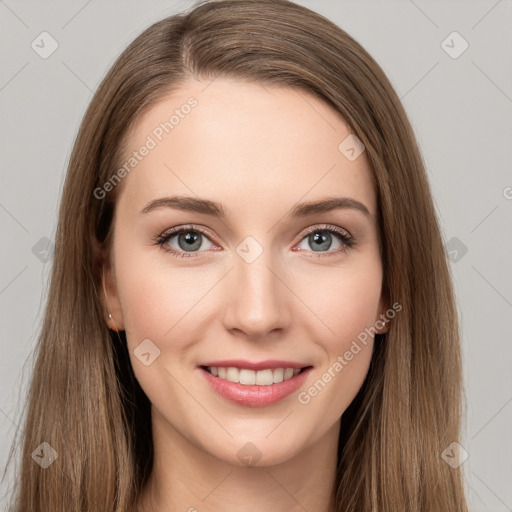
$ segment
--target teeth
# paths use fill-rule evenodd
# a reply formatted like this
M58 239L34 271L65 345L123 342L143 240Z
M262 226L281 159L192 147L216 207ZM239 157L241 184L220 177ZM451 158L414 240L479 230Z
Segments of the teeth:
M290 379L300 373L300 369L296 368L285 368L267 369L256 371L245 369L241 369L234 367L207 367L207 370L213 375L231 382L238 383L245 385L269 385L282 382L282 381Z
M236 368L229 368L235 371L239 379L233 380L231 382L239 382L246 385L252 385L256 384L257 377L256 372L247 369L243 369L239 370ZM264 372L258 372L259 374Z
M282 368L278 368L273 370L273 377L274 383L279 383L283 381L284 375L284 369Z
M231 382L239 382L239 371L237 368L233 367L228 367L226 373L226 380L230 381Z
M273 373L273 369L266 369L268 370L263 370L256 372L250 372L254 374L255 374L255 382L253 382L253 384L262 385L270 385L274 383ZM244 370L241 370L241 375ZM242 383L242 378L241 381Z

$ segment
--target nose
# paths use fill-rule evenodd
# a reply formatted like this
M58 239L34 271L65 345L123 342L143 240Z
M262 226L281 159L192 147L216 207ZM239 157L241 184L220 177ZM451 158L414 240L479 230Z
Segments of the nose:
M284 269L278 265L269 252L264 251L254 262L248 264L242 257L234 256L234 267L225 283L227 297L224 315L224 324L226 329L234 334L255 340L272 337L288 328L291 321L291 302L293 295L287 286Z

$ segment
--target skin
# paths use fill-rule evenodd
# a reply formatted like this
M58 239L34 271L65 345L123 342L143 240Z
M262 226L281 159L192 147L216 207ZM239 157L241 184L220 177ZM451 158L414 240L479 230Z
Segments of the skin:
M297 361L315 367L299 391L307 390L351 345L359 333L374 325L388 307L381 296L382 274L376 218L376 197L365 153L350 162L337 148L351 131L334 109L310 94L285 87L268 87L218 78L209 85L192 79L147 112L136 124L127 141L131 152L141 146L157 125L193 96L199 104L123 179L115 213L113 250L105 259L105 309L110 329L125 329L134 373L151 402L155 464L139 510L225 511L308 510L332 512L340 418L361 387L370 363L374 338L306 405L299 403L296 392L273 405L253 408L231 403L214 392L199 375L197 365L205 361L235 358L253 361L276 359ZM177 257L155 244L153 239L171 228L190 224L209 230L200 249L189 258ZM140 213L150 200L173 195L197 196L222 203L231 215L224 221L206 214L161 208L146 214ZM341 209L291 220L284 217L296 203L329 197L352 197L367 206L370 216L353 209ZM326 224L341 227L357 240L346 252L338 252L344 243L333 234L331 246L323 250L309 241L305 229ZM235 250L248 235L256 239L264 252L250 265ZM160 349L160 356L146 367L133 352L147 338ZM246 464L236 454L248 441L257 447L262 457L254 467ZM177 234L168 244L180 252Z

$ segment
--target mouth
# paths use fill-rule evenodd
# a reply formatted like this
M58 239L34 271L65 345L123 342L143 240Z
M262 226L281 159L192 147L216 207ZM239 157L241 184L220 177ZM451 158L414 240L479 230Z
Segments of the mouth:
M290 395L302 385L313 367L292 362L278 362L270 361L258 363L252 363L236 361L224 361L200 365L198 368L212 390L224 398L239 405L254 407L258 407L270 405L279 401Z

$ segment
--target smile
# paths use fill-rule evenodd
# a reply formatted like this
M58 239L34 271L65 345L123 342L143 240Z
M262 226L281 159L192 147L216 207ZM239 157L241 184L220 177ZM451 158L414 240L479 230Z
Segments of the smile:
M217 394L231 402L241 406L256 407L268 406L282 400L293 393L303 384L313 367L281 361L277 362L270 361L259 363L252 363L233 361L223 361L216 364L200 365L198 369L210 388Z

